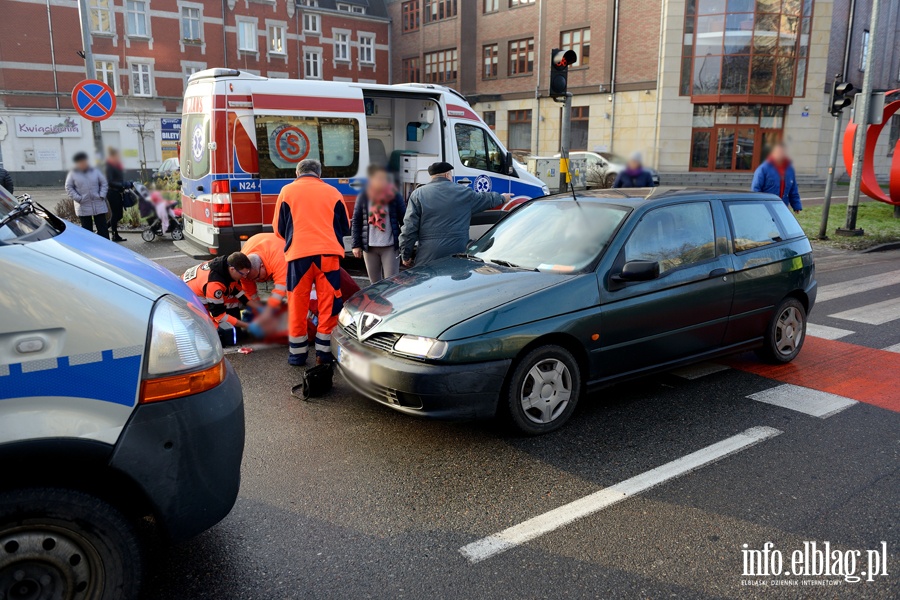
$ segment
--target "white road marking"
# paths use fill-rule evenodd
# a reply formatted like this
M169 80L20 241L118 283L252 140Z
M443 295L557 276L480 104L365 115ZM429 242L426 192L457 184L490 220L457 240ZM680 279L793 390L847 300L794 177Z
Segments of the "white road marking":
M853 331L816 324L808 323L806 333L811 336L817 337L829 340L836 340L856 333Z
M817 303L822 302L880 288L900 284L900 270L896 271L864 277L846 282L826 285L819 287L817 292L816 299Z
M895 298L885 301L872 304L830 315L829 316L835 318L859 322L874 325L880 325L900 318L900 298Z
M685 379L692 380L698 379L708 375L723 371L728 370L728 366L720 364L708 362L699 363L676 369L669 373Z
M900 353L900 344L896 344L891 346L884 349L886 351L898 353Z
M572 502L460 548L461 554L474 564L529 541L668 481L710 464L782 433L779 429L761 426L752 428L678 459Z
M190 258L186 255L184 254L180 254L178 255L174 255L159 257L147 257L151 259L149 260L157 261L168 260L180 258Z
M800 412L816 417L825 419L858 403L857 401L837 395L808 388L789 384L784 384L749 396L750 399Z

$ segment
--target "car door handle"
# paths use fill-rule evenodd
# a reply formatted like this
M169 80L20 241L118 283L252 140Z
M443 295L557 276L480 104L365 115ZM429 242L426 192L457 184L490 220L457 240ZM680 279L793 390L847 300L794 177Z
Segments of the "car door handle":
M349 184L351 188L355 190L359 190L363 188L364 187L362 182L360 181L354 181Z
M466 178L458 180L457 179L457 183L463 185L468 185L472 183L472 182L470 179Z
M723 268L719 268L712 270L709 274L708 278L722 277L726 276L728 272L727 269Z

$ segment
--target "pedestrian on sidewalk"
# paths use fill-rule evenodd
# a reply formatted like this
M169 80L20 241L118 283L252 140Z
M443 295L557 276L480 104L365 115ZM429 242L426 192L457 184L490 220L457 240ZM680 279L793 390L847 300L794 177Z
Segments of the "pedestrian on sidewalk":
M626 168L618 174L613 184L613 188L643 188L654 187L651 173L643 168L642 161L642 156L638 151L631 155L626 164Z
M108 206L106 198L108 190L108 183L101 171L90 165L87 152L77 152L73 158L74 167L69 171L64 185L68 195L73 201L76 215L80 218L81 226L92 232L96 225L96 232L102 237L109 239L107 221Z
M118 224L122 218L124 210L123 203L123 195L128 184L124 179L124 170L117 148L110 147L107 151L106 172L106 177L108 184L108 191L107 198L110 209L110 218L111 240L117 242L124 242L126 239L120 236L118 230Z
M0 167L0 186L4 187L12 196L14 193L14 183L10 173L4 168Z
M784 144L780 142L774 145L767 158L757 169L754 174L751 187L751 191L773 194L781 198L784 203L797 214L803 209L797 185L795 172Z
M368 168L368 180L366 189L357 196L352 222L352 243L353 255L357 258L364 257L367 271L371 284L399 273L399 237L405 211L405 204L384 167L373 165Z
M289 365L305 366L308 353L307 321L312 287L316 285L318 328L315 336L316 364L329 364L334 361L331 349L331 334L343 305L341 289L340 259L345 253L343 238L350 233L347 210L340 192L321 179L322 164L316 159L304 159L297 164L295 181L283 187L278 198L274 212L273 229L284 241L284 251L288 269L287 280L289 327Z
M468 243L471 217L476 213L501 206L513 196L494 192L476 192L471 188L453 182L453 165L446 162L435 162L427 169L432 178L430 182L418 188L411 194L399 240L402 260L405 266L413 266L413 250L416 249L415 264L422 265L458 253L464 252Z

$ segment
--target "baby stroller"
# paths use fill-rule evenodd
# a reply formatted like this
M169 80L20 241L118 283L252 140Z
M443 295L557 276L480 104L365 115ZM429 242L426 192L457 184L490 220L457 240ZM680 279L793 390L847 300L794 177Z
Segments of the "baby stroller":
M172 209L171 203L166 206L168 213L168 230L164 232L162 222L157 211L157 206L151 198L150 192L143 184L135 183L133 190L138 199L138 209L141 219L146 224L140 235L145 242L153 242L157 236L161 237L169 233L174 241L178 241L184 238L181 220L175 214Z

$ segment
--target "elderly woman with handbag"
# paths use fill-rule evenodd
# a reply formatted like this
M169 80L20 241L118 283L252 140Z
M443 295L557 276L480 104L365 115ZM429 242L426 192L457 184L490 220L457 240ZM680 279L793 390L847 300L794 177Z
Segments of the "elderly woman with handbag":
M83 152L78 152L73 158L74 167L68 173L65 184L66 193L74 201L75 213L79 217L82 227L90 231L96 226L96 232L102 237L109 239L107 219L108 207L106 198L108 191L108 185L107 180L101 171L90 165L88 155Z

